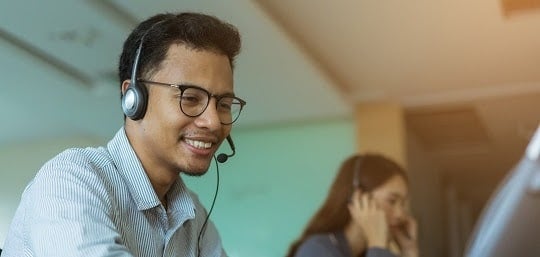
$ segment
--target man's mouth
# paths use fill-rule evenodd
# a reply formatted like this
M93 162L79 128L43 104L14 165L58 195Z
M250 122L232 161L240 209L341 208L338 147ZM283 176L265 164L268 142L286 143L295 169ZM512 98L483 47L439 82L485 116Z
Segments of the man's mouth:
M194 147L198 149L208 149L212 147L212 142L207 142L195 140L189 139L185 139L185 142L189 145Z

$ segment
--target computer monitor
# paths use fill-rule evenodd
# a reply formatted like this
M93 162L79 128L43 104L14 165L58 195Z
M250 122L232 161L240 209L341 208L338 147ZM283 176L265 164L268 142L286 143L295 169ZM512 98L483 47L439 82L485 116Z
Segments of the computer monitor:
M528 145L524 155L517 165L512 169L491 197L483 211L470 239L464 257L505 257L509 256L530 257L540 257L540 136L540 125Z

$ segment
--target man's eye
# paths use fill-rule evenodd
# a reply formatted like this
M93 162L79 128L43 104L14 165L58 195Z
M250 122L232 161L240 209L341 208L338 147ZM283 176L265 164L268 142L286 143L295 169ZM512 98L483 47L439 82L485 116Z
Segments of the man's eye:
M196 104L200 103L201 99L199 96L195 95L189 95L184 94L181 98L182 104Z
M223 101L222 100L219 104L219 109L222 110L227 111L231 110L231 103Z

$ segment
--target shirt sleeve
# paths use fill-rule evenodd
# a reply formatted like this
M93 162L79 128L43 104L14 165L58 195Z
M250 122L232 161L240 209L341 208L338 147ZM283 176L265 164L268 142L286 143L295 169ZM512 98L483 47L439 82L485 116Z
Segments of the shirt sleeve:
M36 257L44 256L99 256L104 257L108 256L131 257L132 255L124 245L113 221L113 217L110 213L110 203L102 183L92 172L87 172L84 167L77 166L66 161L61 161L50 165L37 176L28 188L23 200L27 206L27 210L24 216L24 223L28 247Z

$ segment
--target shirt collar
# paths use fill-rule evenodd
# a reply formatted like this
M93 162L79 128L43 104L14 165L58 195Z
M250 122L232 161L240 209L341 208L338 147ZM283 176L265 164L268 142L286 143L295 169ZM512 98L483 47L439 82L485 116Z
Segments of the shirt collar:
M111 156L118 171L128 186L129 191L135 202L139 210L143 210L153 208L160 204L160 202L150 182L148 177L128 140L128 139L123 126L116 134L112 140L107 145L107 149Z
M186 216L186 218L195 218L195 206L193 200L192 195L189 190L184 183L180 176L172 186L167 195L167 198L169 206L169 212L173 213L178 212L183 212Z

